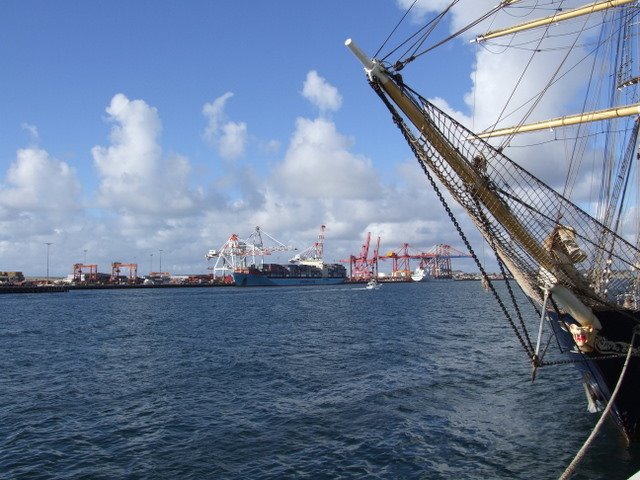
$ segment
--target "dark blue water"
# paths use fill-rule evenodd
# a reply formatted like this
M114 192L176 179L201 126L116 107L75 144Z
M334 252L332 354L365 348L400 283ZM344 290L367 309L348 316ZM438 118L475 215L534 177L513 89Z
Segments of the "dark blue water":
M355 286L239 289L223 288L104 291L74 291L62 294L0 295L0 478L183 478L375 478L476 479L499 478L558 478L592 430L597 418L587 412L583 391L571 366L542 369L532 385L527 358L488 294L475 282L386 285L373 292ZM640 448L627 448L615 428L607 424L574 478L626 478L640 468Z

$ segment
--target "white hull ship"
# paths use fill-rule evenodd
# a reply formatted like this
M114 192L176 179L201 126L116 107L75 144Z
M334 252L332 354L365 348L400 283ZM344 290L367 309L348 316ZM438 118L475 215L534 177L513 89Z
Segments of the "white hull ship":
M417 268L411 273L411 277L412 281L417 282L423 282L430 281L431 277L428 272L421 268Z

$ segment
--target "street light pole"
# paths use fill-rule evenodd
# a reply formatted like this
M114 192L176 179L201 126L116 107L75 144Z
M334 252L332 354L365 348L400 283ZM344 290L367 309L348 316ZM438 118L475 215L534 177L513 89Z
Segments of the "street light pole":
M50 245L52 245L52 242L45 242L45 244L47 247L46 267L46 276L47 284L49 284L49 257Z
M159 259L159 268L161 274L162 272L162 254L163 250L161 248L159 251L160 254Z
M150 276L153 270L153 253L151 253L150 256Z

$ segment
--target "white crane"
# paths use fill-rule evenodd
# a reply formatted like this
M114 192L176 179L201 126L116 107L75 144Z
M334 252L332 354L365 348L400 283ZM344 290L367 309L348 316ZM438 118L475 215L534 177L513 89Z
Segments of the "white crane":
M238 270L246 270L251 267L260 268L264 263L264 256L272 254L274 252L296 250L294 247L285 245L277 240L267 233L261 230L259 226L256 226L254 232L245 240L240 239L237 234L232 234L219 250L210 250L206 256L206 260L217 259L213 269L214 277L224 277ZM272 246L265 246L263 239L263 235L275 244Z

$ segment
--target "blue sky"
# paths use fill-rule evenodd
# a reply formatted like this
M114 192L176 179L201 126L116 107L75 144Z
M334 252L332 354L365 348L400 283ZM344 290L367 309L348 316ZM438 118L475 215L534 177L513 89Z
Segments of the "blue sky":
M402 17L406 0L327 0L322 2L128 1L7 1L0 3L0 256L0 270L20 270L32 276L45 274L45 242L51 242L51 275L69 275L75 262L97 263L100 271L109 271L111 261L138 262L142 274L149 270L150 255L163 249L163 269L175 273L205 273L208 265L203 256L210 248L219 248L232 232L247 237L256 225L283 242L303 249L315 241L320 224L326 224L326 259L333 262L358 251L367 232L382 236L382 251L397 250L405 241L422 250L440 242L462 247L386 110L367 85L360 66L343 43L352 36L366 52L373 54ZM446 98L448 108L469 116L468 99L477 52L463 40L438 51L421 68L430 75L416 85L431 98ZM442 2L424 1L417 13L429 11ZM404 29L415 29L417 17L409 17ZM453 267L473 269L470 261Z

